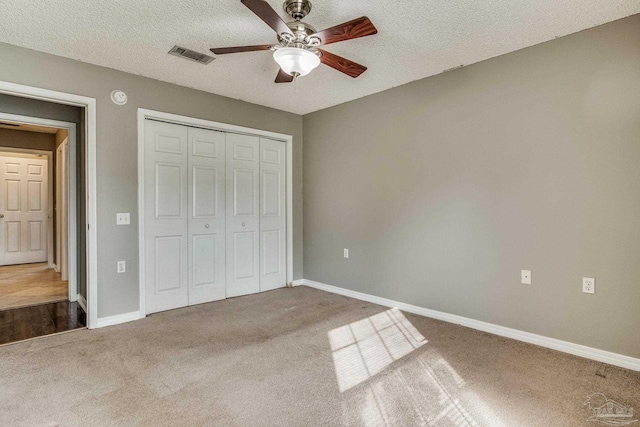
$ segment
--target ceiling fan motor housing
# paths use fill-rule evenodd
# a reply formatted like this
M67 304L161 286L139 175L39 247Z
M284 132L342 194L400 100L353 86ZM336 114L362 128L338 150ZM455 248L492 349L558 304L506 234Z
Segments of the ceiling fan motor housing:
M293 21L295 22L290 22L286 24L296 36L301 36L306 37L316 33L315 28L308 24L301 21Z
M321 40L317 36L309 37L317 33L316 29L311 25L301 21L294 21L286 23L292 33L284 33L278 36L278 39L283 47L296 47L305 49L319 46L321 44Z
M312 7L312 3L308 0L286 0L283 5L283 8L287 14L297 21L299 21L309 14Z

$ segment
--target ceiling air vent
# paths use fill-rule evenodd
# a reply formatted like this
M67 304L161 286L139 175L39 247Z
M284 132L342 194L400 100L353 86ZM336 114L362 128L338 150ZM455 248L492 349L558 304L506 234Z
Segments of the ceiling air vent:
M168 53L175 56L183 58L200 63L205 65L210 63L214 58L208 55L175 45Z

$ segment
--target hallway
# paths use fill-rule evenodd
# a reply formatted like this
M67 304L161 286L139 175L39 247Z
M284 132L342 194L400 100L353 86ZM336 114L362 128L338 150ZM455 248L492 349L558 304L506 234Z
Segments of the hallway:
M62 281L59 274L52 269L48 269L46 263L38 263L36 264L26 264L6 266L0 267L0 310L54 302L68 299L68 281Z

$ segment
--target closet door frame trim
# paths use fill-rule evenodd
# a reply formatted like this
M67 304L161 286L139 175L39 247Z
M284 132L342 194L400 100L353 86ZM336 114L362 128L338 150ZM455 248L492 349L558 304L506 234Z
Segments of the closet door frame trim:
M289 135L212 121L194 118L146 109L139 108L137 116L138 134L138 230L139 252L138 256L139 262L139 308L140 318L146 317L145 296L145 229L144 218L145 196L144 192L145 184L144 178L145 166L144 162L145 144L145 120L149 119L163 121L169 123L225 132L255 136L281 141L286 144L286 249L286 284L291 283L293 279L293 192L292 176L293 165L292 161L293 137Z

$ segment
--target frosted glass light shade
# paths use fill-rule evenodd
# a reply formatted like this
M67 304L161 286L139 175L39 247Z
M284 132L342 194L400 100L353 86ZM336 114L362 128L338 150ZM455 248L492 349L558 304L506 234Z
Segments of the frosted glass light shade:
M280 66L283 71L290 75L294 75L296 73L300 76L305 76L320 64L320 58L315 54L305 49L285 47L275 50L273 54L275 60Z

